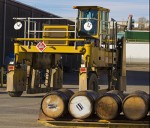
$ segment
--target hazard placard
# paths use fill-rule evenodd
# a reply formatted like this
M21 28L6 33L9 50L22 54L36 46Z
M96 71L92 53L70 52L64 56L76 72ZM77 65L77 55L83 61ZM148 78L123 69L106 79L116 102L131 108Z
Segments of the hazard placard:
M46 46L47 45L43 42L39 42L36 46L37 49L41 52L43 52L45 50Z

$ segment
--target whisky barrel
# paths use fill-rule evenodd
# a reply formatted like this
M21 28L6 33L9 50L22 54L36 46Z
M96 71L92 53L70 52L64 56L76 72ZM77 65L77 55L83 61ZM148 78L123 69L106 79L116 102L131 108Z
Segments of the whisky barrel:
M68 104L69 100L74 93L70 90L64 89L60 89L49 93L45 96L44 97L42 100L41 105L41 109L43 113L47 116L51 118L58 118L63 116L68 113Z
M87 118L93 114L94 112L94 105L96 98L97 100L98 94L98 93L94 91L90 90L85 90L87 91L80 91L74 94L71 98L68 105L69 111L71 115L75 118L79 119L83 119Z
M116 90L111 90L113 91L110 91L106 93L102 96L101 96L96 100L95 105L95 111L98 117L102 118L100 119L105 119L109 120L114 119L122 112L122 102L124 98L124 97L123 93L120 92Z
M144 118L144 116L145 118L149 110L149 96L146 92L142 91L136 91L130 94L124 99L123 104L123 112L126 117L131 120L140 120Z

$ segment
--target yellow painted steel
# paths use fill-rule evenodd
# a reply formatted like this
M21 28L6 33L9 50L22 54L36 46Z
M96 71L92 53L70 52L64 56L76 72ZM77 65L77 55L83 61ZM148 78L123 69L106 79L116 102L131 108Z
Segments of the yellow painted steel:
M107 40L102 40L102 42L109 43L111 43L115 41L116 40L109 40L105 39Z
M87 84L87 79L88 77L87 72L85 73L80 73L79 76L79 91L87 90L88 89Z
M7 85L10 85L8 86L7 87L7 91L15 91L17 88L17 91L25 91L26 89L26 82L27 76L26 78L27 74L27 73L25 69L21 68L17 68L13 71L10 71L7 75Z
M74 119L70 120L52 120L52 119L48 121L42 120L38 120L38 122L44 125L44 126L56 128L149 128L150 125L148 120L146 121L138 121L134 122L136 121L122 120L114 120L110 121L106 120L96 120L92 119L86 120L72 120Z
M84 54L83 59L85 61L86 67L91 67L91 51L92 45L90 44L85 44L86 53Z
M91 57L92 49L92 44L85 44L85 46L84 47L86 52L85 53L83 57L83 60L85 64L85 67L87 67L87 72L83 73L84 72L81 73L80 71L79 78L79 88L80 92L82 90L87 90L88 89L87 84L88 86L87 82L88 74L88 69L89 71L92 66L92 62L91 59L92 61Z
M14 43L14 54L19 54L19 43Z
M105 12L109 13L111 11L109 9L97 6L73 6L74 9L78 9L82 11L85 10L90 9L94 9L98 11L97 27L97 32L94 36L93 34L92 37L99 39L100 39L100 35L101 35L100 31L101 27L101 24L103 24L103 21L101 21L101 16L102 18L101 13L101 12ZM79 32L81 28L79 26L78 30ZM79 18L82 18L81 14L80 16L79 14ZM107 42L107 40L104 40L102 41ZM92 35L88 36L90 37ZM88 37L87 34L86 36Z
M43 29L44 27L44 30L48 28L59 28L57 29L62 28L66 28L64 29L68 30L68 26L64 25L60 26L62 25L56 26L44 25ZM67 32L66 33L67 35Z
M73 9L89 9L89 8L93 9L97 9L97 10L110 12L110 10L106 8L98 6L73 6Z
M17 63L19 56L19 43L14 43L14 48L15 60Z
M82 39L68 38L70 39L66 38L15 38L15 41L84 41L87 39Z
M79 46L75 48L73 47L75 46L47 46L44 51L41 52L46 53L63 53L61 54L66 53L74 53L72 54L76 53L80 53L83 54L85 52L85 48L83 46ZM26 52L33 53L38 52L39 53L40 52L36 46L30 46L30 48L27 47L29 46L20 45L19 48L19 52Z
M86 72L79 72L79 90L87 90L88 88L89 79L88 78L90 77L89 73L93 73L98 74L100 70L98 69L99 67L106 68L112 67L112 66L117 63L112 63L115 57L117 57L116 54L111 51L108 46L112 44L110 43L115 41L113 40L109 40L108 36L105 35L108 33L105 33L101 32L103 22L101 16L102 18L101 12L109 12L109 9L103 8L104 7L92 6L78 6L74 7L74 8L82 10L90 9L94 9L98 11L97 23L96 28L97 26L97 33L93 33L96 35L89 35L79 36L77 39L75 34L73 36L72 31L74 34L76 28L77 28L77 32L78 34L79 24L77 23L74 27L70 25L53 25L43 24L43 28L42 31L35 31L29 30L30 32L28 34L32 33L37 34L38 32L42 34L42 38L15 38L14 48L15 58L16 64L20 64L22 67L22 63L33 68L39 68L48 69L50 73L47 80L53 82L49 83L49 84L52 89L59 88L61 88L58 83L62 84L62 75L61 70L57 72L54 74L55 70L59 67L57 67L59 63L60 57L57 59L56 55L61 54L78 54L83 55L82 58L81 67L85 67L86 68ZM21 77L19 78L21 72L24 72L21 70L16 69L14 70L15 76L12 74L9 75L12 77L9 84L10 90L11 91L18 91L18 86L19 86L21 90L22 79L26 85L26 81ZM42 51L39 50L36 44L40 42L44 42L46 45L44 50ZM75 43L82 43L83 46L79 46ZM103 48L101 47L101 43L104 43L105 47ZM107 24L104 27L106 31L108 27ZM12 85L14 80L16 81L16 85ZM104 18L104 22L108 22L106 18ZM125 74L124 72L123 72L122 73L123 78ZM78 17L78 19L83 18L84 20L84 17ZM72 46L73 44L74 42L74 46ZM23 73L22 76L24 77ZM121 78L124 80L126 79ZM33 73L30 74L33 75ZM53 68L54 65L54 70ZM24 68L23 66L22 69ZM45 89L47 88L42 88Z
M65 38L64 43L65 41L64 45L68 45L68 40L65 40L69 38L69 34L68 29L69 31L69 26L64 25L60 26L59 24L59 26L45 25L44 24L44 28L43 26L44 31L49 30L51 31L51 28L53 30L54 29L56 31L61 31L63 28L65 32L61 33L58 32L54 33L56 37L56 34L60 35L58 36L61 37L62 35L63 34ZM45 37L48 33L48 37L49 36L53 33L49 32L50 33L46 32L43 32L43 38L47 38ZM54 41L54 40L53 39L53 41ZM61 39L61 41L62 41L62 40Z

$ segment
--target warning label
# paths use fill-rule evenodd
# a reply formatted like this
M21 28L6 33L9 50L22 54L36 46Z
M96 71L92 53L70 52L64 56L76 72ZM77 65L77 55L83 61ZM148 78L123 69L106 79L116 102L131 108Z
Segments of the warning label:
M36 46L39 51L42 52L45 50L46 46L47 45L43 42L39 42Z

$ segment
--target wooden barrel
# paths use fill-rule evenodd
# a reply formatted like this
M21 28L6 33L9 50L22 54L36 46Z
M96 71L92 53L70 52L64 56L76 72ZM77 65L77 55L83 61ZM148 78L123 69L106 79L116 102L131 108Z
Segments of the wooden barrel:
M51 118L58 118L64 116L67 112L68 114L68 104L69 100L74 93L70 90L64 89L60 89L49 93L45 96L44 97L42 100L41 105L41 109L43 113L47 116Z
M110 91L106 93L102 96L99 97L96 101L95 105L95 109L97 116L101 118L101 119L105 119L109 120L114 119L122 112L122 102L124 98L124 97L123 93L120 92L116 90L111 90L113 91Z
M147 93L143 91L136 91L130 94L124 99L123 104L123 112L126 117L131 120L139 120L144 118L144 116L145 118L149 110L149 97Z
M98 93L94 91L90 90L85 90L87 91L80 91L74 94L71 98L69 102L68 107L70 114L75 118L79 119L83 119L87 118L94 113L94 105L96 98L97 100L98 94Z

